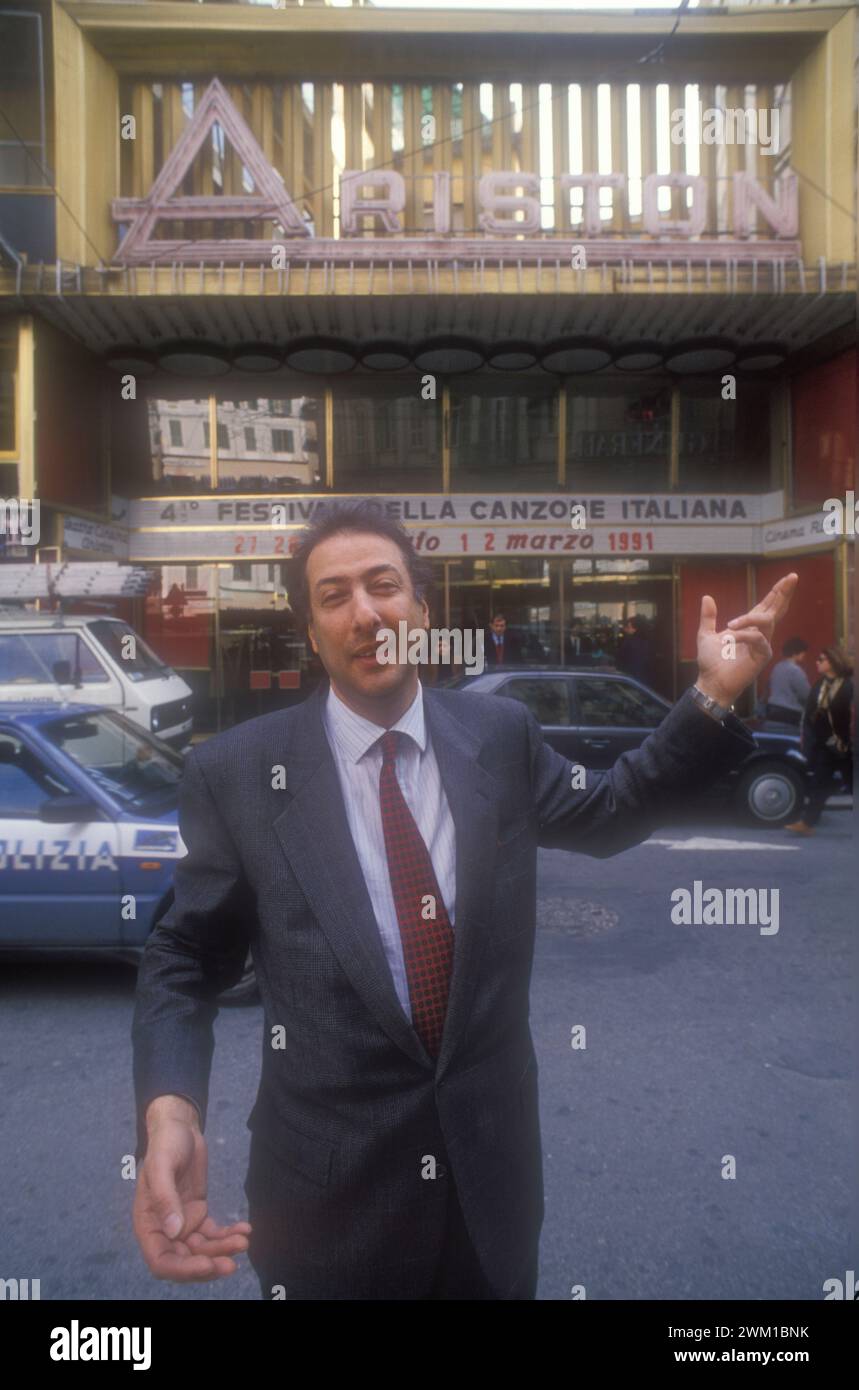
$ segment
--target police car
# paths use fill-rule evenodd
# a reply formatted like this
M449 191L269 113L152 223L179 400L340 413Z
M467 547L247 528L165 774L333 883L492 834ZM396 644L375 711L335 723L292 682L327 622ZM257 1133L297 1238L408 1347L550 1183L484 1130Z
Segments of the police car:
M118 713L99 706L0 703L0 951L93 950L139 960L147 936L170 902L174 863L187 853L179 832L177 808L183 761L177 753ZM239 982L220 996L221 1003L239 1003L254 998L256 987L250 960Z

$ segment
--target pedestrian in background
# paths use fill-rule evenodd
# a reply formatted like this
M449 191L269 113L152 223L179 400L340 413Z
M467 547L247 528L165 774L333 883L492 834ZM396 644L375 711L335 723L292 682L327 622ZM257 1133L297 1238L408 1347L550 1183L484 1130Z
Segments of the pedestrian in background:
M637 615L631 615L624 623L622 636L619 641L617 653L617 667L628 675L649 685L651 668L651 644L645 632L643 619Z
M496 613L486 631L484 646L484 661L487 668L505 665L515 665L520 663L522 654L522 645L518 634L508 630L506 616L501 613Z
M808 803L800 819L785 826L787 830L804 835L812 835L835 782L834 773L842 771L845 791L852 793L853 774L852 757L853 690L852 667L845 653L837 646L823 648L817 659L818 679L809 692L801 725L801 747L810 765L811 775Z
M765 713L767 719L798 726L800 725L811 687L803 666L804 655L808 649L808 643L800 637L792 637L782 645L782 659L774 665L770 674L768 696Z
M570 659L574 664L585 665L592 665L594 644L591 638L585 629L582 618L572 618L568 640L568 647Z

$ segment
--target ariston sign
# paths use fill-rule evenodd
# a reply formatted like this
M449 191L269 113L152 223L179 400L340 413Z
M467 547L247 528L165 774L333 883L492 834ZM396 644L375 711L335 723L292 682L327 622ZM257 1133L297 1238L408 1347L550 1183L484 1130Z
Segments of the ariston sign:
M540 177L536 172L507 170L484 174L478 182L480 236L449 237L451 230L451 172L433 173L433 231L404 234L401 216L407 200L404 176L394 169L344 170L339 183L341 237L316 238L278 172L270 165L251 130L218 79L213 79L179 140L145 197L113 199L111 216L126 227L114 259L120 263L267 261L276 269L291 260L293 245L300 260L336 261L401 260L428 254L441 261L485 255L529 261L557 254L561 239L586 249L576 268L586 268L587 264L647 257L665 259L784 259L798 255L798 180L794 172L784 172L770 190L746 171L732 177L732 239L700 240L707 228L708 186L703 176L680 172L648 174L643 180L643 240L640 234L604 238L600 208L600 190L611 189L623 196L628 177L620 173L562 173L557 176L562 190L582 189L582 224L563 234L541 230ZM216 123L252 177L255 194L182 196L182 183ZM153 236L158 222L166 221L220 223L239 219L265 221L279 229L276 238L171 240ZM666 219L659 210L659 191L665 188L691 194L687 216ZM771 228L775 239L750 241L754 213ZM382 236L360 235L369 219Z

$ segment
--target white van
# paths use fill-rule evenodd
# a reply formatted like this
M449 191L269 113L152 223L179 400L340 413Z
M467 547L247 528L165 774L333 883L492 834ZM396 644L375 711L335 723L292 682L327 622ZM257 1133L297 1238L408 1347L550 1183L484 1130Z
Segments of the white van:
M55 701L98 705L115 710L182 752L190 745L192 727L191 704L192 691L185 681L160 659L123 620L99 615L78 616L0 612L0 702Z

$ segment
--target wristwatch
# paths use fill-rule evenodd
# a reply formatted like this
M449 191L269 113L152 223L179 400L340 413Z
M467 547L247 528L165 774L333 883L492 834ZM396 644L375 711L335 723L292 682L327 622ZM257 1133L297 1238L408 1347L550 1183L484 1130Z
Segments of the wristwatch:
M694 683L691 689L691 694L694 701L705 713L718 722L723 723L726 717L734 711L734 705L726 706L719 703L699 689Z

